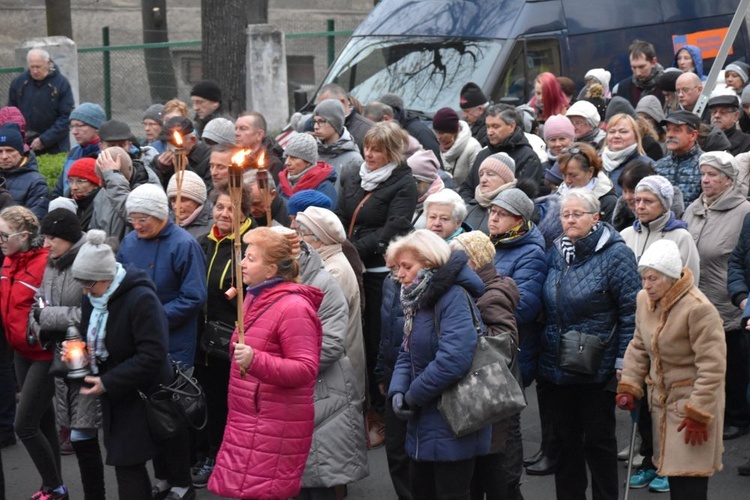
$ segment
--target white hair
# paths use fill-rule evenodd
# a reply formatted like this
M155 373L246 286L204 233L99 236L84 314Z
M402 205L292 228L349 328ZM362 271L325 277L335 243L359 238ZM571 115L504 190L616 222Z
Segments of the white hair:
M425 267L430 269L439 267L447 263L450 257L451 251L449 245L441 237L429 230L425 229L420 229L392 241L388 247L386 254L386 262L394 262L403 251L411 251L422 264Z
M573 198L581 201L585 205L587 210L592 213L599 213L601 205L599 199L594 195L592 191L581 188L575 188L568 191L561 199L561 208L565 205L567 201Z
M460 224L464 221L468 214L466 204L462 198L454 191L450 189L444 189L427 197L423 203L424 213L428 215L431 205L450 205L452 208L452 216L457 223Z
M40 48L34 48L29 50L26 57L28 63L30 58L34 56L41 56L45 62L49 62L51 59L50 53L45 50Z

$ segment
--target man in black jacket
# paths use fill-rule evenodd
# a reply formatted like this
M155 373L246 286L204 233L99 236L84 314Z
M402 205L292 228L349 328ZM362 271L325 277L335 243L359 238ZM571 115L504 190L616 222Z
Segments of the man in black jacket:
M484 159L496 153L505 152L515 161L515 175L517 179L525 178L533 180L537 184L541 183L543 170L540 160L527 140L523 132L523 127L519 125L520 118L517 111L511 106L499 104L494 104L487 108L485 119L489 144L479 152L468 176L459 189L459 193L466 202L474 199L476 187L479 183L479 167Z
M743 133L737 126L741 114L739 97L733 92L730 94L718 95L711 98L708 102L707 107L710 113L711 119L711 124L716 126L722 130L731 144L728 152L735 156L745 152L750 151L750 135Z
M646 41L634 40L629 47L629 57L631 68L633 72L632 76L621 81L614 87L612 94L627 99L634 108L638 102L644 95L655 95L663 104L664 98L657 84L664 71L663 67L658 63L654 46Z
M333 83L322 86L316 100L316 105L327 99L334 99L339 101L343 105L345 118L344 125L351 135L360 150L360 154L364 154L364 148L363 143L365 134L374 124L372 121L360 115L350 102L346 91L340 85Z
M472 135L484 148L489 144L488 140L485 120L486 110L489 105L488 99L477 84L469 82L461 89L460 98L460 107L462 111L462 117L470 126Z

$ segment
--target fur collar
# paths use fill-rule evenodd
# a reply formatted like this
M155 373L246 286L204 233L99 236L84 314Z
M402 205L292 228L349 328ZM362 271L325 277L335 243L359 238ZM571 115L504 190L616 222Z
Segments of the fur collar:
M663 312L662 314L667 314L676 303L693 288L694 284L693 275L689 268L684 267L680 278L665 294L659 301L653 302L648 298L648 305L649 311L653 312L656 309L657 305L661 305Z

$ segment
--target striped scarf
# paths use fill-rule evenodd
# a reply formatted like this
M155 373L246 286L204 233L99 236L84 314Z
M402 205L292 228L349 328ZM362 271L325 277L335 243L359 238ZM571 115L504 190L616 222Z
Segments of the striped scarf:
M575 259L575 244L567 235L563 235L561 239L561 250L568 266L572 265ZM601 223L597 222L592 228L590 232L586 236L586 237L599 229Z

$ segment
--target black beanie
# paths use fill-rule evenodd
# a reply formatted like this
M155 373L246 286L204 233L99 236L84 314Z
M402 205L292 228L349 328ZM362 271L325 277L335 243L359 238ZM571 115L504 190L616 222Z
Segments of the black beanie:
M204 80L195 84L192 89L190 95L203 98L209 101L221 103L222 101L221 90L217 82L210 80Z
M81 226L77 215L68 209L64 208L58 208L51 211L43 218L40 228L40 234L47 236L57 237L72 243L78 242L82 236Z
M461 90L460 95L460 109L469 109L486 104L488 100L478 85L472 82L468 82Z

